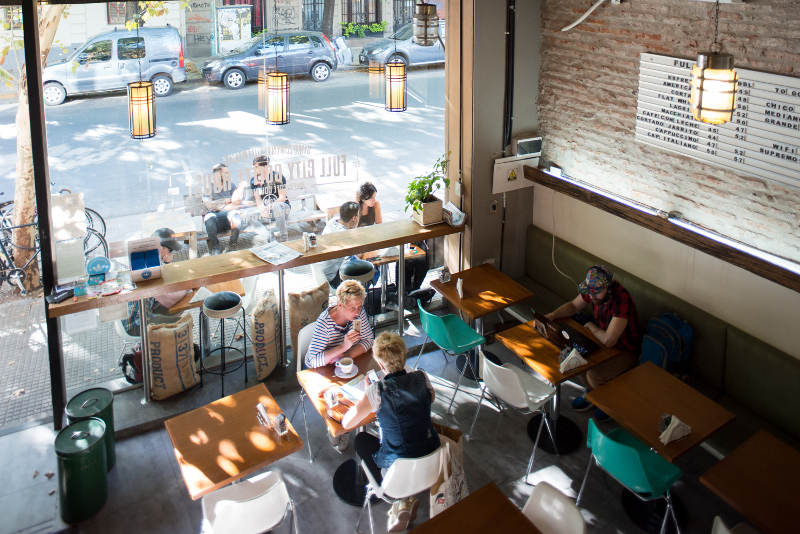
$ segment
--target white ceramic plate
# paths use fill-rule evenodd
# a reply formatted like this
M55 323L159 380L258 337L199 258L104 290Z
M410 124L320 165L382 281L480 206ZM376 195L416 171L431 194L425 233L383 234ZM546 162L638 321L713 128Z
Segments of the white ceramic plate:
M335 371L335 375L340 378L345 379L353 378L357 375L359 370L358 369L356 365L352 365L354 366L349 374L344 374L341 369L341 367L336 367Z

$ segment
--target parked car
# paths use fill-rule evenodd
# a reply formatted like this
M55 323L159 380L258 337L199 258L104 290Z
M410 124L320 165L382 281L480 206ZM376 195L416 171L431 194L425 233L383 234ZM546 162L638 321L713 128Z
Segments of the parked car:
M172 92L174 84L185 82L186 76L182 43L177 29L169 26L160 28L141 28L137 31L117 30L96 35L75 50L62 62L46 66L43 70L44 98L45 104L53 106L61 104L68 95L112 91L125 89L128 84L142 79L152 81L156 96L168 96Z
M275 69L277 63L278 70L293 75L311 75L315 81L322 82L327 80L338 65L335 48L325 35L320 32L303 31L279 33L271 36L257 36L228 53L214 56L202 66L202 75L208 81L223 82L228 89L240 89L249 80L257 80L266 65L268 71Z
M370 43L363 47L359 55L359 64L368 66L371 60L378 60L381 66L395 59L408 65L418 65L445 62L444 49L439 41L433 46L424 47L412 42L412 23L403 26L387 38L379 39ZM439 19L439 34L445 42L445 20Z

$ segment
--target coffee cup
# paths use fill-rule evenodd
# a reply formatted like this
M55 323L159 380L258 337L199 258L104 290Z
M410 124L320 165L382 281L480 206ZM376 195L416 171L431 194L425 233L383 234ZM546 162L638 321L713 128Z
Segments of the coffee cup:
M353 358L346 357L336 362L336 366L340 368L342 373L343 374L347 375L351 373L353 368Z

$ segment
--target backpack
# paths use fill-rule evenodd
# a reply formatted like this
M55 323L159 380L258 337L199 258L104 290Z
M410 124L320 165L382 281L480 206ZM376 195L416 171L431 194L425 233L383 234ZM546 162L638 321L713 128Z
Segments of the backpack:
M642 345L642 352L639 360L640 364L649 361L671 373L684 375L688 369L689 358L694 335L691 326L673 313L666 313L649 321Z
M125 378L130 384L141 384L143 380L142 352L137 343L133 351L128 351L123 355L119 364L122 368L122 371Z

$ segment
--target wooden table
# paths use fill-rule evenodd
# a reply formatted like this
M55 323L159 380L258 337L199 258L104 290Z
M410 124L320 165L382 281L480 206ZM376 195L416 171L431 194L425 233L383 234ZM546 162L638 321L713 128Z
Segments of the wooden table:
M765 534L781 534L798 531L800 522L800 452L763 430L759 431L699 478L701 482L742 514Z
M566 317L556 322L566 322L599 345L600 349L585 357L587 364L566 373L561 373L559 361L560 350L536 331L533 325L533 320L497 334L496 338L529 366L546 378L555 387L556 392L552 400L551 409L548 415L556 442L554 446L548 432L543 433L539 442L539 447L548 452L569 453L580 447L582 440L582 432L571 419L560 416L560 397L561 383L574 377L601 363L620 354L619 349L606 347L587 329L573 320ZM540 423L540 416L536 416L528 423L528 434L534 442Z
M161 228L168 228L172 230L175 239L188 241L189 249L189 259L193 259L197 258L197 227L190 213L186 212L184 208L177 210L172 210L148 213L142 221L142 236L147 237L152 236L155 231Z
M534 294L497 269L488 264L484 264L451 275L451 281L444 283L437 279L431 282L431 286L453 305L475 323L476 331L483 336L483 318L508 307L533 298ZM459 297L456 287L458 279L463 279L463 298ZM457 365L460 372L466 363L466 358L459 358ZM477 358L474 352L471 357L472 369L477 369ZM495 363L500 364L500 360L495 356L489 353L485 353L488 358ZM476 379L468 369L464 376L472 379Z
M342 379L335 376L335 365L327 365L322 367L304 370L297 373L298 380L306 395L322 418L331 434L338 437L348 433L341 424L327 417L326 412L327 407L324 399L320 398L320 393L324 390L334 386L340 386L347 383L355 377L348 379ZM333 486L336 494L343 501L354 506L359 506L363 505L366 493L366 485L367 481L362 472L360 465L360 461L356 455L356 459L348 459L338 467L333 476ZM364 374L371 369L378 370L379 366L372 357L372 351L370 350L354 359L354 363L358 368L358 374ZM361 427L377 420L375 413L371 413L356 426ZM312 461L311 451L309 445L309 455Z
M256 406L258 402L264 403L271 418L282 411L263 383L249 388L168 420L165 424L191 498L195 500L211 492L239 479L303 448L303 443L289 422L289 432L282 437L270 429L260 424L257 415Z
M623 427L670 462L677 460L735 419L733 414L680 380L652 363L648 362L638 366L588 393L586 398L614 419ZM674 415L692 428L691 433L683 439L664 445L659 439L660 433L658 425L662 414Z
M380 250L364 253L364 259L368 261L380 269L381 291L381 298L380 307L381 313L385 313L386 307L386 303L388 272L388 265L399 261L399 255L395 256L379 256ZM415 245L410 245L409 258L418 257L427 257L424 250ZM398 306L400 306L400 299L398 296Z
M504 495L494 483L488 483L461 501L455 504L412 530L410 534L481 534L492 533L525 534L541 534L540 530L530 522L517 506Z

